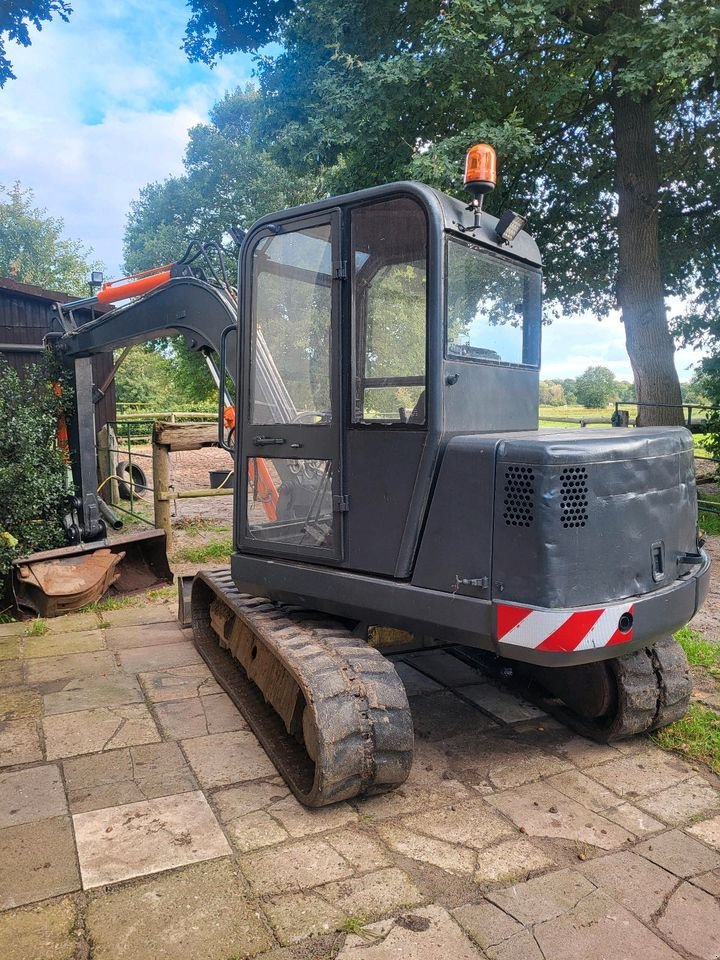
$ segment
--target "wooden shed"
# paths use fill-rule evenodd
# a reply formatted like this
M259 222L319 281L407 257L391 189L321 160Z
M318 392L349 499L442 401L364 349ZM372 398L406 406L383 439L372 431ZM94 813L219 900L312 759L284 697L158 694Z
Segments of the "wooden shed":
M0 277L0 354L21 376L28 366L37 360L43 349L43 339L48 331L54 303L66 303L75 298L62 293ZM96 430L100 429L106 422L116 420L115 386L112 382L95 406ZM93 356L93 380L99 388L110 375L113 365L112 353L105 353ZM91 319L89 309L79 309L77 313L79 321ZM95 309L97 314L105 311L101 306Z

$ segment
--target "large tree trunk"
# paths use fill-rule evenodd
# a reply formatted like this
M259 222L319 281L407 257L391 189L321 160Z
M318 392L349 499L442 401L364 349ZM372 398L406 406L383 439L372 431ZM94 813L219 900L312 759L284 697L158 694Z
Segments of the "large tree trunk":
M625 95L612 99L614 141L616 154L616 182L618 197L618 259L617 296L625 329L627 350L633 369L638 403L681 404L680 385L674 362L674 344L668 328L661 269L658 219L659 187L653 112L650 100L633 100ZM638 424L643 426L680 424L684 423L682 408L678 407L638 407ZM626 6L637 6L631 0Z

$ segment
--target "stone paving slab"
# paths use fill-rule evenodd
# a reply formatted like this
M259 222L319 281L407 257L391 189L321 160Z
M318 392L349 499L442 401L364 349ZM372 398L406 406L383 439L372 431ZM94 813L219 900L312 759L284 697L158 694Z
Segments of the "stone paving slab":
M104 676L90 676L69 680L58 687L54 692L46 693L43 699L45 717L97 708L114 707L134 703L143 703L143 695L137 680L133 677L124 676L118 673L110 673Z
M720 867L720 854L708 848L693 838L677 829L645 841L635 848L638 853L679 877L686 878Z
M492 729L496 726L493 720L481 713L449 691L445 691L435 694L430 694L409 698L417 738L434 741L444 739L448 736L455 736L461 733L470 736Z
M204 663L140 674L139 679L149 700L154 703L158 703L204 695L219 694L223 692L221 688L212 677L208 668Z
M399 660L394 663L396 671L402 680L406 690L408 697L417 696L426 693L434 693L441 692L443 688L439 683L417 670L408 663Z
M17 720L0 721L0 768L10 766L43 760L43 755L38 726L34 719L19 719Z
M636 960L640 957L644 960L681 960L680 956L626 910L599 891L593 891L565 915L539 924L532 931L544 957L554 960L606 960L611 957L615 960Z
M204 789L210 789L243 781L277 776L277 771L251 731L242 730L227 733L215 734L181 741L182 747L199 782Z
M314 937L340 930L347 918L343 912L314 892L299 892L269 899L264 902L262 908L280 943L285 946L300 942L309 937Z
M488 803L511 819L515 824L531 837L561 838L594 846L604 850L611 850L623 846L634 839L633 835L561 793L548 783L539 783L522 787L488 797Z
M12 660L20 657L21 641L19 637L0 638L0 661Z
M229 855L231 850L203 794L196 792L126 804L107 809L75 814L73 820L84 890L204 860L208 860Z
M441 906L420 907L390 921L384 921L368 926L364 935L353 935L348 937L343 948L338 955L337 960L400 960L437 960L447 957L456 960L482 960L482 955L465 935L455 920Z
M185 639L180 625L175 621L173 622L163 622L138 626L124 626L112 627L106 630L106 641L108 649L115 651L162 644L177 643Z
M0 829L0 910L40 901L77 890L81 887L71 825L69 817L57 817L52 819L20 824Z
M564 869L510 887L504 890L492 891L487 894L488 899L505 912L523 924L536 924L561 916L571 910L585 897L592 893L595 888L590 881L574 870Z
M186 739L213 734L248 729L240 713L225 693L208 695L158 703L155 707L155 714L163 735L167 739Z
M39 905L10 911L0 915L0 956L5 960L75 960L77 943L74 933L76 910L71 898L64 898Z
M476 904L467 904L451 911L453 916L470 936L473 941L483 950L496 946L521 932L524 926L490 901L483 901Z
M380 834L391 849L409 858L433 865L451 874L473 876L476 864L476 852L468 848L418 834L396 824L386 824L380 827Z
M179 642L132 648L120 650L117 654L117 658L123 670L128 673L145 673L175 667L202 663L202 659L191 642L184 639Z
M404 655L402 660L448 688L453 689L469 684L477 684L485 679L484 674L478 669L464 662L450 653L437 650Z
M360 917L371 920L423 903L426 899L419 888L408 875L397 867L391 867L348 879L329 883L319 888L318 893L349 916Z
M106 707L46 717L43 723L46 745L47 759L54 759L98 752L159 741L160 737L156 726L146 705L141 703L131 703L122 706Z
M67 814L68 810L60 772L57 766L50 764L15 772L0 774L0 828L47 819Z
M685 881L672 895L657 922L658 929L666 935L670 942L681 949L706 960L716 960L720 955L720 904L716 898Z
M470 700L483 710L491 714L494 719L507 724L538 718L545 716L544 712L531 704L489 683L464 686L461 690L462 696Z
M472 741L467 737L451 739L445 742L445 750L452 769L458 769L463 775L464 780L478 786L485 785L495 790L512 788L573 769L571 763L551 753L543 747L520 741L515 743L505 735L495 735Z
M17 687L23 685L23 668L21 663L17 660L7 660L3 661L0 657L0 690Z
M720 793L701 776L695 776L687 780L660 792L644 798L640 801L642 807L658 818L671 825L679 825L699 816L706 816L720 809Z
M63 761L63 767L71 813L77 813L197 790L197 783L179 747L174 743L156 743L93 754Z
M556 862L527 840L521 839L501 841L497 845L479 852L474 875L475 882L482 885L503 883L524 879L533 873L556 866Z
M163 622L171 622L177 625L177 609L173 603L162 604L152 603L143 603L137 606L126 606L111 610L102 611L102 620L111 627L141 626Z
M714 848L720 850L720 815L693 825L688 828L688 832Z
M102 648L91 652L75 653L61 656L39 657L26 661L25 666L28 683L47 694L62 688L63 682L76 681L81 678L112 677L118 673L118 668L112 653Z
M20 719L24 717L31 717L37 719L41 717L43 708L42 699L40 695L23 687L16 687L0 689L0 721Z
M298 891L341 879L349 878L355 873L350 864L324 840L314 839L293 842L270 850L252 854L241 859L241 868L255 894L262 895Z
M87 631L79 632L49 633L45 635L36 637L30 636L25 638L23 645L23 654L25 658L38 658L63 656L98 651L105 649L105 638L104 633L100 628Z
M463 844L475 849L482 849L515 833L511 824L496 813L484 800L478 799L455 804L436 811L413 815L403 819L402 824L407 828L453 844Z
M47 618L43 621L46 627L48 634L54 635L68 633L74 634L74 633L92 630L98 627L100 622L100 618L93 610L79 613L69 614L63 616ZM26 622L26 634L31 632L31 622Z
M678 884L677 878L660 867L633 852L627 851L596 858L578 865L577 870L611 898L629 910L645 922L649 922L662 906L665 900Z
M0 624L0 642L1 642L8 638L22 637L26 634L28 627L28 623L25 621L15 621L13 622Z
M104 896L93 896L87 910L87 928L93 943L93 960L206 960L227 960L253 957L271 948L272 940L259 916L244 896L242 878L234 864L225 860L186 867L162 876L151 878L112 890Z
M652 750L632 756L620 758L588 769L587 774L609 789L627 799L649 796L674 786L683 780L691 777L694 772L691 766L674 755Z

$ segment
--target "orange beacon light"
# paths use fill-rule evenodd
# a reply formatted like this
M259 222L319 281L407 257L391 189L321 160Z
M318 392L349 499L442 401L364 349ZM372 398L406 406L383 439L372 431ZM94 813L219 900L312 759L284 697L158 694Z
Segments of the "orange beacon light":
M495 188L497 177L497 164L496 153L493 147L488 144L475 144L468 150L465 163L464 182L466 189L476 197L480 197L490 192Z

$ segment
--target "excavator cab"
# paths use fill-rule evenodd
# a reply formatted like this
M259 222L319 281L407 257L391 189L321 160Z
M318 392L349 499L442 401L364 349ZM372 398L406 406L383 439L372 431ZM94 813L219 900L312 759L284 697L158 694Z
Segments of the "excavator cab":
M239 554L296 558L399 578L409 577L416 552L422 513L430 491L443 437L470 430L536 428L541 276L538 249L526 233L509 245L493 232L494 218L483 218L477 226L465 205L417 183L399 183L285 212L259 221L246 237L241 254L240 348L236 381L245 386L240 397L236 537ZM267 509L267 475L272 476L279 501L271 515Z

